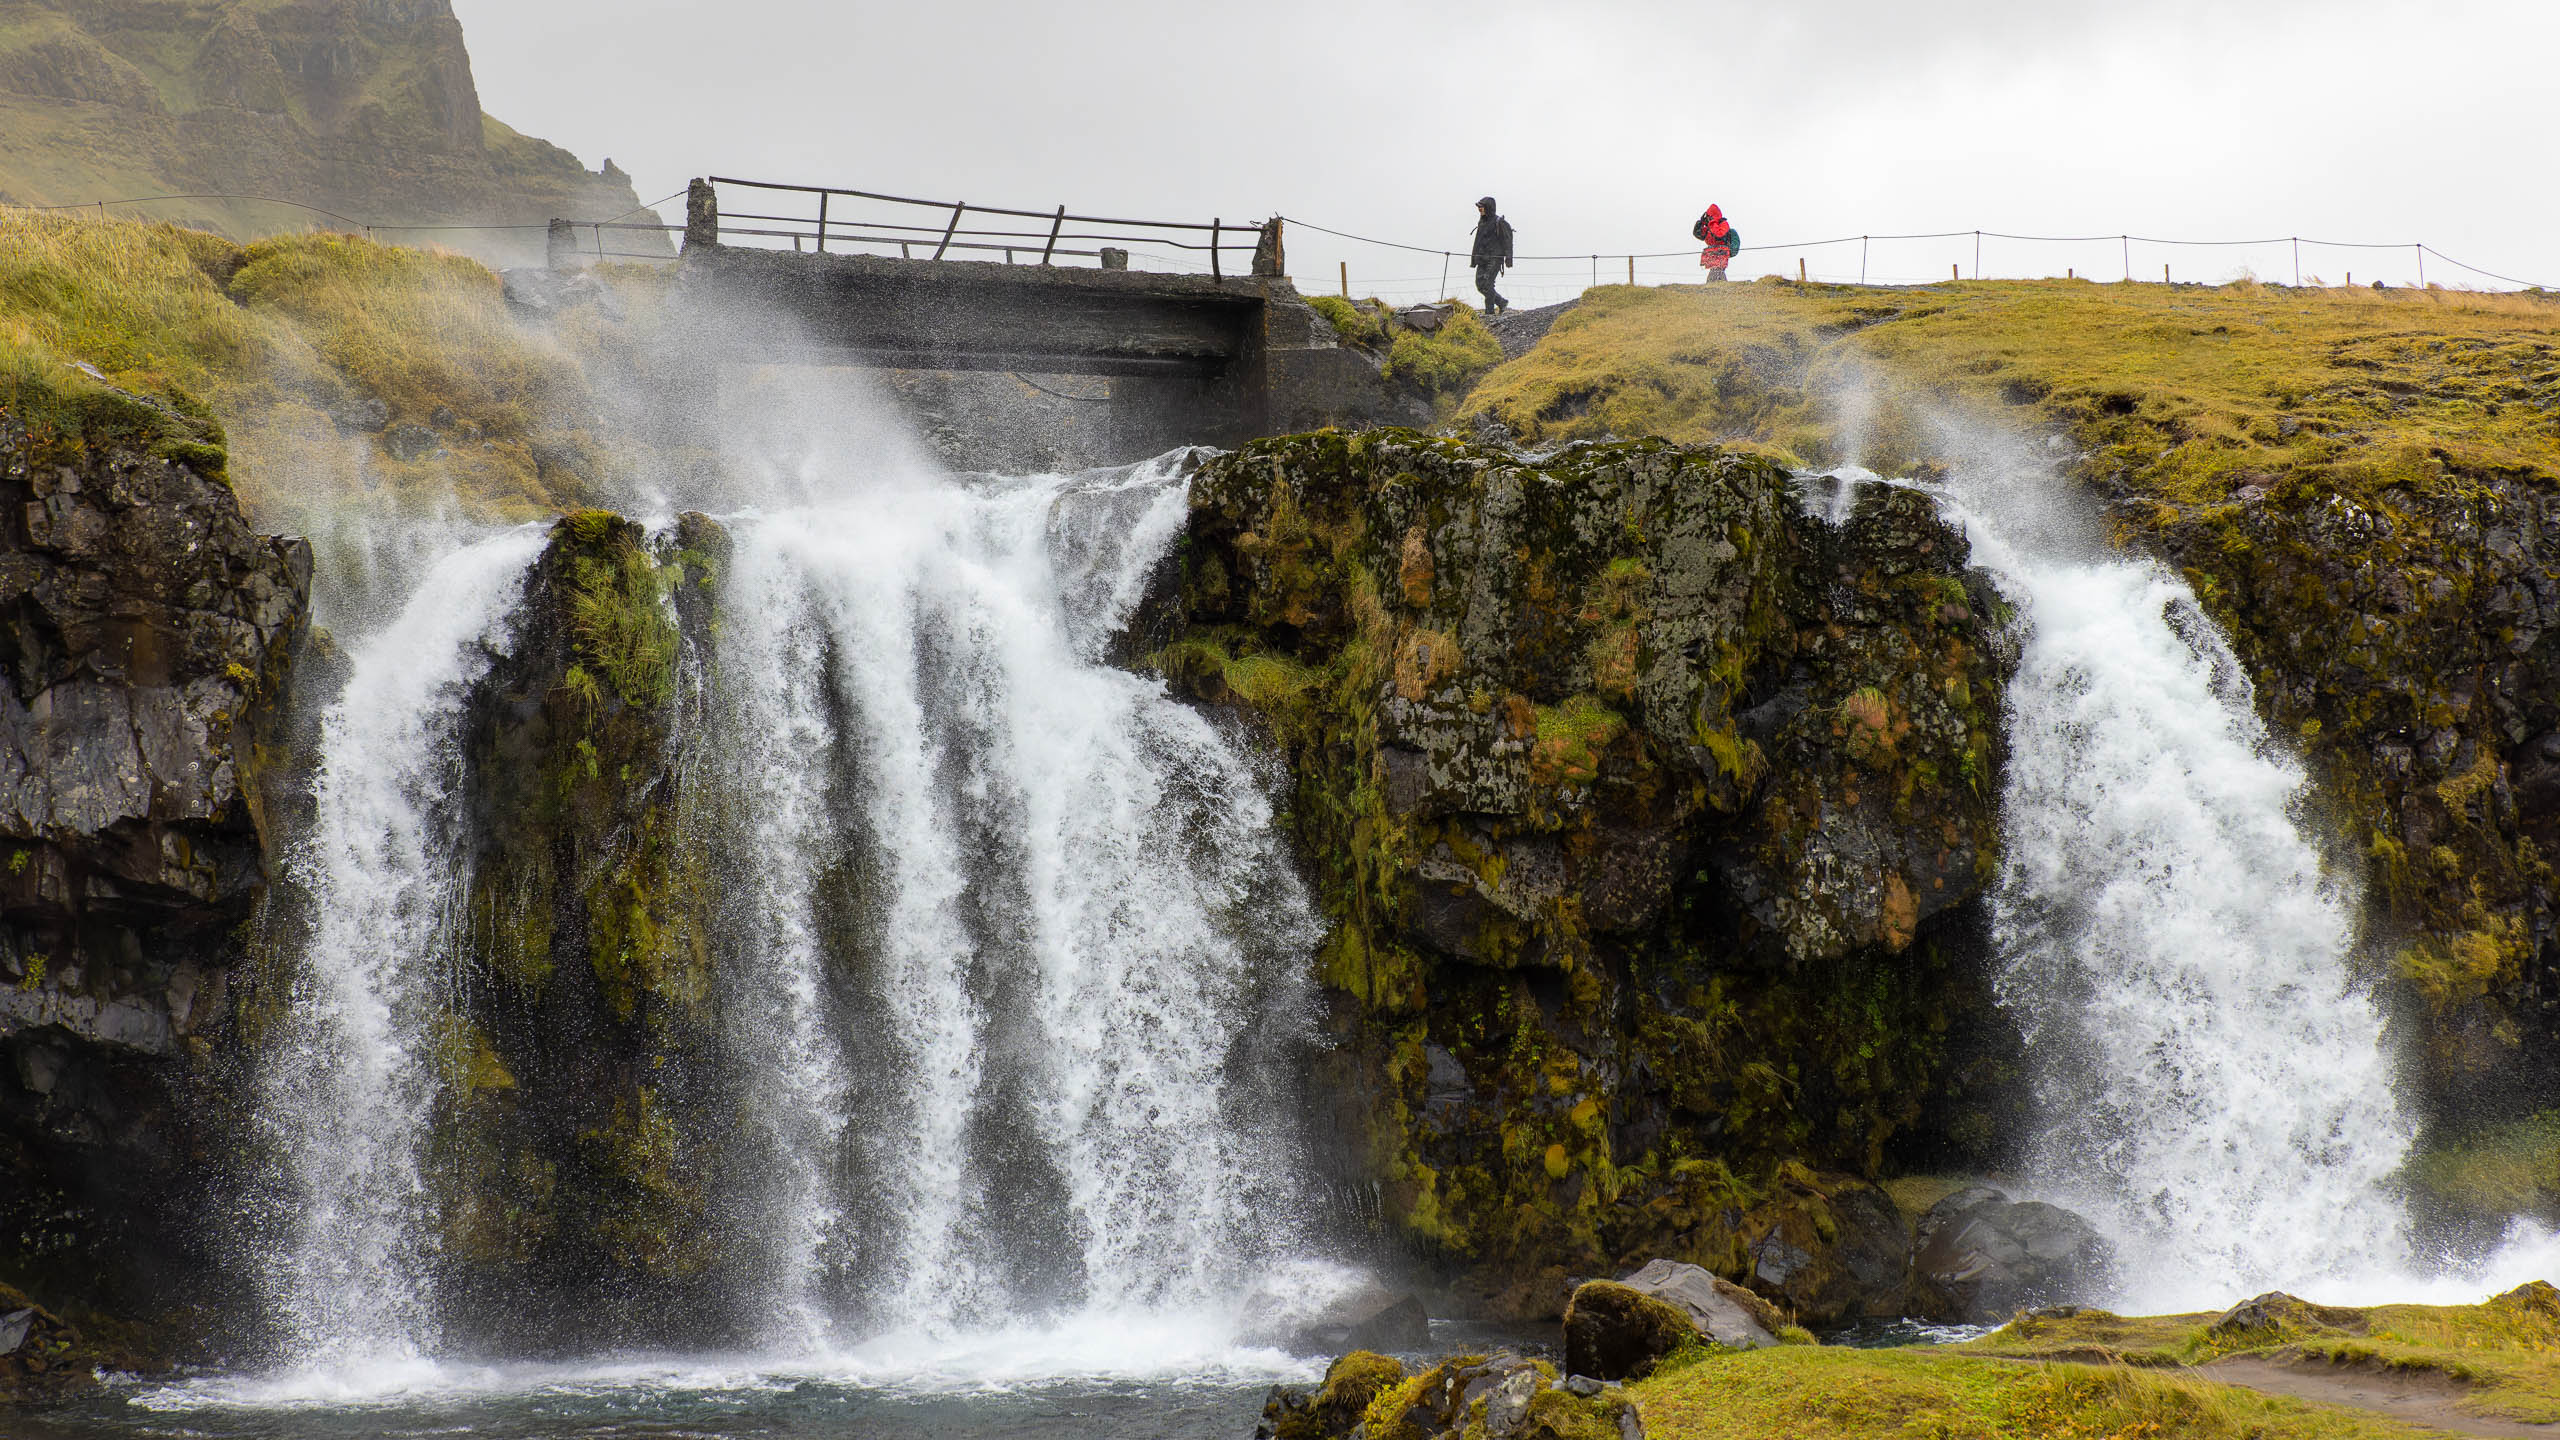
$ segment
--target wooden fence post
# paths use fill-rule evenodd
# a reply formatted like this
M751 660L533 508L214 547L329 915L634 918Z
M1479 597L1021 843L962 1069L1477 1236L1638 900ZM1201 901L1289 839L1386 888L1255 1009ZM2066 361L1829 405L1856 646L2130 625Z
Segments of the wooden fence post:
M1340 277L1340 293L1343 298L1348 299L1349 293L1347 275L1347 260L1339 261Z
M1799 256L1799 284L1806 283L1808 278L1805 258Z

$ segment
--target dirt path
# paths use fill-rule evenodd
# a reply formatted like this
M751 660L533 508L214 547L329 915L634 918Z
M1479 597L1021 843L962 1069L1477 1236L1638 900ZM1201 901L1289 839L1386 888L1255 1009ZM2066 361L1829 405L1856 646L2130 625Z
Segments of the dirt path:
M2253 1356L2239 1356L2193 1368L2191 1374L2269 1394L2286 1396L2384 1415L2405 1424L2457 1434L2490 1437L2560 1437L2560 1425L2525 1423L2477 1416L2458 1409L2457 1402L2466 1387L2448 1377L2432 1373L2338 1366L2318 1361L2291 1365Z

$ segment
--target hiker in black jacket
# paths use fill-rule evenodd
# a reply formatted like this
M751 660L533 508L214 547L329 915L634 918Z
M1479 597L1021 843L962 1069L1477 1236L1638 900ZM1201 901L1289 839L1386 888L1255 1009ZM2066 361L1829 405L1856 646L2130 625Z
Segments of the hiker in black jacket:
M1498 314L1509 308L1509 302L1495 289L1495 282L1501 272L1514 262L1513 228L1498 214L1495 199L1487 195L1476 203L1481 218L1475 230L1471 258L1475 271L1476 285L1484 300L1487 315Z

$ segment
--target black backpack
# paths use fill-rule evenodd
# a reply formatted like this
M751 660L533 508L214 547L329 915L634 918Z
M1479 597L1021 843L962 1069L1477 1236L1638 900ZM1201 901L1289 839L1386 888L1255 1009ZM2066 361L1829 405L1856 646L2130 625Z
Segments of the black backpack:
M1741 249L1739 229L1728 218L1726 235L1721 243L1732 253L1738 253ZM1704 243L1711 244L1717 243L1708 235L1709 217L1703 213L1693 227L1693 237Z

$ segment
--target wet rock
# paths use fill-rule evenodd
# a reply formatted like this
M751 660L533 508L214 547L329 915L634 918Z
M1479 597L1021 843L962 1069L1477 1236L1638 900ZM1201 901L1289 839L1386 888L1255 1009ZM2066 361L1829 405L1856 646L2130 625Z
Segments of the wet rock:
M233 1153L225 1069L212 1061L232 1022L233 976L246 956L246 927L267 882L264 854L278 792L286 687L305 629L312 557L304 542L257 534L230 488L219 433L160 404L101 384L50 397L31 381L0 398L0 583L0 957L0 1102L0 1271L43 1271L63 1304L132 1316L189 1287L168 1279L206 1261L209 1156ZM71 408L39 427L21 418L49 403ZM19 1251L40 1236L41 1262Z
M330 411L331 417L342 430L358 433L379 433L389 425L391 414L389 406L379 398L371 395L356 395L345 400Z
M2014 1202L1998 1190L1975 1185L1939 1201L1918 1224L1913 1289L1915 1311L1930 1319L1969 1324L1995 1324L2022 1309L2081 1301L2104 1289L2113 1273L2113 1246L2074 1213L2042 1202Z
M1312 1393L1300 1387L1275 1386L1269 1394L1256 1434L1259 1440L1333 1440L1350 1436L1378 1393L1405 1380L1404 1366L1391 1358L1362 1350L1340 1356L1329 1366L1323 1384Z
M1429 1346L1428 1314L1418 1296L1372 1282L1365 1282L1307 1312L1291 1297L1259 1293L1245 1301L1245 1314L1266 1317L1248 1325L1246 1334L1260 1343L1274 1343L1297 1355L1338 1354L1347 1351L1418 1351Z
M383 446L386 453L396 461L413 462L434 454L440 447L440 441L434 431L423 426L405 423L390 428L384 435Z
M1788 1184L1797 1194L1745 1221L1746 1233L1761 1225L1768 1227L1747 1243L1752 1266L1746 1280L1751 1289L1797 1317L1804 1325L1820 1327L1859 1317L1893 1317L1908 1313L1913 1240L1911 1228L1899 1208L1879 1189L1853 1177L1835 1176Z
M1569 1373L1607 1380L1642 1379L1682 1346L1700 1342L1701 1330L1685 1309L1624 1284L1595 1280L1576 1289L1564 1315L1565 1367Z
M1787 1321L1770 1303L1750 1291L1696 1265L1656 1258L1622 1278L1621 1285L1674 1306L1683 1312L1702 1335L1716 1344L1735 1349L1760 1348L1777 1344Z

